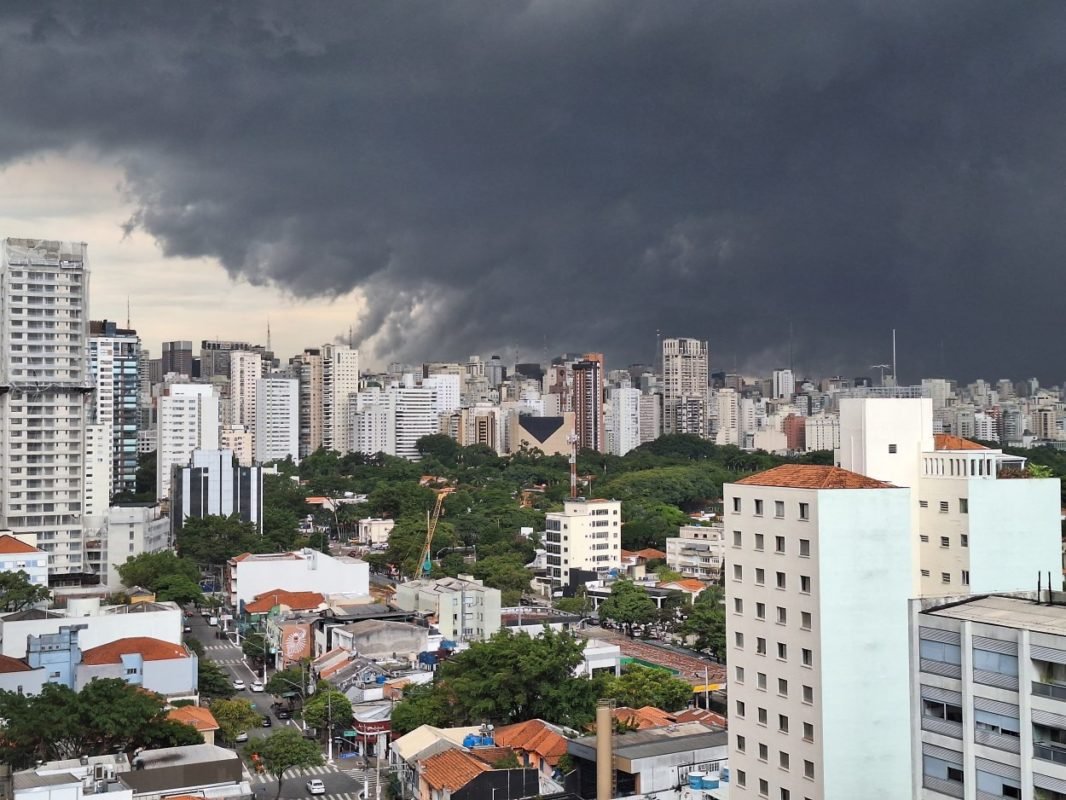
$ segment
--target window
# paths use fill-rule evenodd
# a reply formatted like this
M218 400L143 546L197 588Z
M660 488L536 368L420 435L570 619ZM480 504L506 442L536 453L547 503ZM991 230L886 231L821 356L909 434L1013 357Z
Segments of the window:
M736 716L739 718L744 718L745 714L745 703L740 700L736 700Z
M788 682L786 679L780 678L778 680L778 694L783 697L788 697Z
M756 602L756 618L761 620L765 619L765 604L761 602Z
M960 542L962 547L968 547L968 534L960 534Z
M755 534L755 550L760 551L764 550L764 538L763 534Z
M804 521L809 520L809 504L801 502L799 505L799 519Z
M777 624L787 624L787 610L783 607L777 607Z
M781 769L788 770L789 768L789 754L783 751L779 751L779 766Z
M765 570L762 568L756 568L755 573L755 581L756 585L764 585L765 581Z
M775 501L775 518L783 518L785 514L785 503L782 501Z
M896 454L898 451L897 444L889 444L888 447L888 453L891 454Z
M959 498L959 509L960 513L964 514L968 514L968 498Z
M763 501L760 499L756 499L754 502L754 514L757 516L763 516Z
M743 614L743 600L740 598L734 598L734 609L735 613L739 614Z
M961 723L962 721L962 707L951 704L922 698L922 713L923 717L932 718Z
M738 786L742 787L746 787L746 772L742 770L737 770L736 775L736 779Z
M959 645L939 642L926 639L919 639L919 650L920 658L926 660L957 665L961 665L961 649Z
M811 590L811 580L809 576L800 576L800 589L801 593L809 594Z
M746 746L746 741L745 737L741 735L737 735L736 740L736 749L740 752L745 752Z
M806 630L811 630L812 626L812 613L803 611L805 612L801 612L801 629Z
M802 557L810 557L810 540L804 539L799 539L799 555Z
M736 581L741 581L743 573L742 566L743 565L735 564L733 566L733 579Z
M948 501L939 501L939 509L940 513L947 513L949 510L949 505Z
M926 544L929 540L929 536L921 533L920 537L920 541Z
M776 572L776 587L779 589L786 589L786 576L784 572Z
M928 501L924 500L920 500L919 503L920 508L928 508Z
M741 666L735 666L735 681L738 683L743 683L745 678L745 669Z
M742 535L741 531L733 531L733 547L742 547Z
M812 650L804 648L801 652L802 658L802 662L803 666L808 667L813 667L813 654Z
M757 713L757 718L758 724L765 726L767 723L767 710L764 708L758 708Z
M779 554L785 554L785 537L781 536L775 536L775 552Z
M963 585L969 585L970 581L970 575L969 570L961 570L961 581Z
M922 569L921 572L921 576L924 577L930 577L930 571L926 569Z
M782 642L777 642L777 658L780 660L787 660L787 644Z
M804 777L810 779L814 780L814 763L805 759L804 764Z
M741 510L741 498L737 497L733 497L732 500L733 512L738 514Z
M759 760L765 762L768 758L768 746L764 743L759 743L758 748L758 756Z
M743 648L744 644L744 635L741 631L736 631L734 635L735 637L735 646L738 648Z
M940 548L946 548L950 547L950 541L949 537L945 536L940 536Z
M759 792L760 796L767 797L768 795L768 780L759 778Z
M802 686L802 699L804 703L809 704L813 704L813 687L806 685Z
M941 572L941 581L944 585L950 583L950 573L946 572Z
M814 738L814 728L813 724L808 722L803 722L803 739L809 742L813 742Z
M766 687L766 674L761 672L757 674L757 689L765 691Z
M765 638L758 637L756 641L757 642L756 651L756 655L766 655L766 642Z
M132 667L134 668L127 668L125 672L126 676L136 675L138 671L136 667Z
M973 653L973 668L980 671L991 672L1018 677L1018 660L1016 656L974 648Z
M786 715L782 715L778 714L778 731L784 733L788 733L789 729L789 719Z
M790 794L790 790L785 788L780 788L780 800L790 800L791 796Z

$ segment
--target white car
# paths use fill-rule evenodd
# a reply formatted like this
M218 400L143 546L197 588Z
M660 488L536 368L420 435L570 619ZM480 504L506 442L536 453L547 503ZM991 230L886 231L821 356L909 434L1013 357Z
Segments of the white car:
M309 780L306 784L306 788L309 794L314 795L318 795L325 794L326 790L325 786L322 780L316 778Z
M219 623L218 617L214 616L210 616L208 620L208 624L212 627L217 627Z
M243 731L238 733L234 741L237 743L241 743L249 741L249 734L245 731Z
M234 690L241 691L246 688L245 682L241 679L238 678L233 681L232 685Z
M264 691L264 685L262 681L258 679L254 679L250 686L250 690L255 693L260 693Z

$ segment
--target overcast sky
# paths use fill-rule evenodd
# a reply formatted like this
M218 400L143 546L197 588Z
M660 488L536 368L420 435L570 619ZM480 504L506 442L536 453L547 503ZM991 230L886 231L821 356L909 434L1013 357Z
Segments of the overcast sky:
M531 360L566 350L603 350L610 367L653 358L656 333L709 339L713 369L767 369L786 363L790 325L800 371L861 374L890 357L890 329L898 328L902 381L943 373L962 379L1037 376L1047 384L1066 378L1060 346L1066 247L1066 3L931 0L622 2L620 1L449 2L0 4L0 235L82 239L91 243L94 317L131 318L155 353L161 339L240 338L263 342L269 317L276 349L285 356L353 331L368 361L458 359L473 353Z

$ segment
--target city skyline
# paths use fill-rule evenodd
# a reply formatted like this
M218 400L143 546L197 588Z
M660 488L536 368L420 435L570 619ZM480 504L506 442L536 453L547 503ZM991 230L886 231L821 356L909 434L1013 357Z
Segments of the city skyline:
M94 260L96 275L119 291L97 291L99 315L124 321L127 294L148 346L165 338L239 338L270 323L279 350L293 352L347 335L376 363L471 353L560 351L577 345L624 364L650 358L656 330L709 340L713 369L768 370L785 363L790 327L799 370L855 373L888 358L890 329L898 329L902 380L951 371L961 380L1018 373L1058 383L1057 354L1044 329L1058 311L1052 291L1066 245L1061 229L1063 160L1054 136L1066 108L1060 95L1063 7L1049 4L1013 14L991 1L958 7L902 2L853 9L836 4L775 10L772 19L752 3L643 7L629 4L441 5L413 18L385 7L325 6L308 16L284 6L230 6L200 15L164 6L15 5L1 9L0 43L19 110L0 123L5 235L120 243L113 264ZM91 176L118 193L121 201L100 209L82 182ZM38 180L65 163L58 190L37 195ZM147 330L167 319L169 334Z

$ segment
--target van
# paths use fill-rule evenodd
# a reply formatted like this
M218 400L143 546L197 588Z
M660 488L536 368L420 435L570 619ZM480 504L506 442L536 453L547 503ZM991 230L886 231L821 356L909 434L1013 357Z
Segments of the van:
M208 624L213 627L217 626L219 621L217 616L211 616L208 621Z

